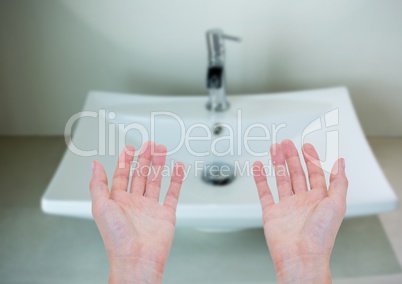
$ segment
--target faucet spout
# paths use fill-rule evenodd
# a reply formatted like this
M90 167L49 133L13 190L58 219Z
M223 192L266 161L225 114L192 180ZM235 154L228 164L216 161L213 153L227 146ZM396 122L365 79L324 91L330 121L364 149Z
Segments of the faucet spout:
M207 86L209 93L209 100L206 106L208 110L217 112L221 112L225 111L229 109L230 105L226 97L225 63L225 55L224 40L227 39L237 41L241 41L238 38L230 36L225 35L222 30L218 29L207 30L206 37L207 37L208 55Z
M222 112L229 109L230 105L226 98L224 67L220 66L209 66L207 74L207 85L209 92L209 100L207 104L207 109L211 111Z

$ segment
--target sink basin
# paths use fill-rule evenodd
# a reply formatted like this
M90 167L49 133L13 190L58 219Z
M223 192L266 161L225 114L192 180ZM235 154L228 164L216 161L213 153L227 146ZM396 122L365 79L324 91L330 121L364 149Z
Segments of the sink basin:
M277 196L269 150L270 144L291 138L298 147L307 142L315 145L320 155L327 179L333 163L340 156L346 159L349 184L347 217L375 214L395 209L397 205L397 198L382 172L365 138L346 88L341 87L328 89L285 93L229 96L230 109L222 113L210 113L206 109L207 96L158 96L96 92L89 93L82 113L73 117L67 124L66 129L75 128L64 156L42 199L42 210L48 213L87 218L92 218L88 186L91 174L91 161L97 159L104 165L108 176L112 176L119 150L125 144L132 144L138 149L144 141L151 140L166 145L168 150L167 168L172 167L175 161L181 161L185 164L186 174L177 211L177 226L212 229L242 229L262 226L260 206L258 196L251 173L252 162L260 160L267 165L269 182L276 200ZM203 166L217 162L235 167L236 177L230 184L222 186L207 184L201 179ZM168 175L162 179L161 199L165 196L169 180Z
M203 157L211 155L212 150L216 149L216 155L222 156L224 160L249 161L253 159L256 153L267 153L269 148L268 139L258 141L250 139L244 144L244 137L271 136L277 132L281 138L296 138L303 128L313 120L329 111L332 105L324 101L305 100L295 99L291 104L285 97L279 96L275 98L264 95L250 95L246 96L238 96L230 98L231 108L225 112L212 114L205 109L205 97L153 97L135 96L143 102L134 101L130 103L126 102L113 104L106 112L113 111L112 119L106 114L106 124L126 125L138 122L142 127L135 127L127 132L127 143L131 143L137 148L141 146L142 142L150 139L166 146L169 151L169 156L186 164L191 164ZM212 135L214 124L219 124L224 132L219 135ZM217 147L211 147L212 139L221 139L213 145ZM141 132L146 133L146 137L141 136ZM211 137L207 140L209 132ZM140 130L143 126L144 130Z

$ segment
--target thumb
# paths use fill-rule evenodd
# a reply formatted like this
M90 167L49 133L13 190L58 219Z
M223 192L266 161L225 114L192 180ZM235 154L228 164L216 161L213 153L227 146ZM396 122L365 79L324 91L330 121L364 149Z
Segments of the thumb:
M346 199L348 184L348 182L345 171L345 161L342 157L335 162L331 172L329 190L328 194L332 197L333 197L339 201L346 203Z

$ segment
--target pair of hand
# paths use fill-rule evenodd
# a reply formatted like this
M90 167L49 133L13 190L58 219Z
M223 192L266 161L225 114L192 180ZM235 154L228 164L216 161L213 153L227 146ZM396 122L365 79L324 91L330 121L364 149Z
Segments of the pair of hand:
M335 162L331 175L329 188L327 188L323 171L320 165L317 153L312 145L305 144L302 150L308 171L310 191L308 187L305 174L302 168L297 150L291 141L286 140L279 144L274 144L271 148L271 154L274 165L279 197L279 202L275 204L267 182L266 175L261 162L256 162L253 167L253 173L262 206L264 231L269 249L275 265L279 283L303 283L308 282L325 283L330 282L329 259L335 239L346 210L346 202L347 180L345 174L345 162L342 158ZM133 146L127 146L120 155L114 175L110 192L106 174L100 162L92 162L93 174L90 186L93 216L103 239L110 263L110 274L109 283L160 283L174 236L177 204L184 175L183 165L179 163L175 165L171 177L171 182L163 205L159 203L159 197L163 166L166 158L166 148L162 145L155 145L152 141L144 144L139 155L130 185L130 171L135 151Z

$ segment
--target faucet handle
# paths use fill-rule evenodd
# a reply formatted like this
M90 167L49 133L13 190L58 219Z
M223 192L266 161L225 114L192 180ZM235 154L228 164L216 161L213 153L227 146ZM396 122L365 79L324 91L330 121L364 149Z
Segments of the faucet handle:
M241 38L234 36L223 34L222 33L222 37L223 39L237 42L241 42Z
M237 42L239 42L242 40L240 38L233 36L224 34L222 30L220 29L209 29L206 34L209 54L209 59L210 65L222 64L223 61L224 63L224 55L225 51L224 44L224 40L229 40Z
M239 42L241 41L241 38L238 37L225 34L223 32L221 29L211 29L206 32L208 42L211 42L216 41L214 42L219 42L223 39L228 40Z

